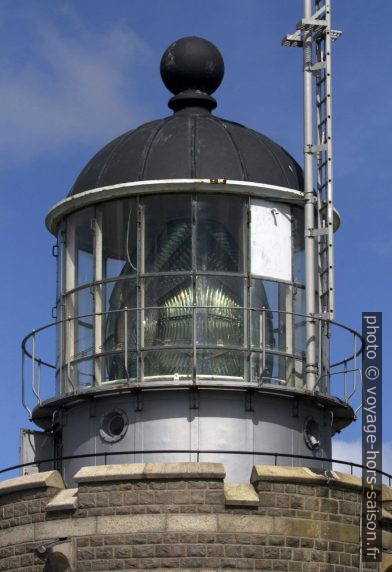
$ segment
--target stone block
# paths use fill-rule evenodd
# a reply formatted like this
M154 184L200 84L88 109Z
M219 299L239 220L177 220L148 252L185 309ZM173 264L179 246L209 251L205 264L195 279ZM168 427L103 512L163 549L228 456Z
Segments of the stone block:
M77 488L72 488L70 489L65 489L61 490L47 503L46 507L46 511L50 512L53 511L62 511L73 510L77 508L78 504L77 494L78 490Z
M218 517L218 528L219 532L229 532L240 533L245 532L250 533L271 534L273 530L273 517L257 515L220 514Z
M336 487L349 489L356 490L362 490L362 481L361 477L337 471L329 471L329 485Z
M122 464L82 467L74 476L74 480L79 483L110 481L120 481L150 479L207 479L211 478L224 480L225 472L223 464L219 463L212 463L204 462L200 463L186 462L181 462L177 463L144 463Z
M217 530L217 515L209 515L199 514L195 515L187 514L171 514L167 515L166 528L167 532L187 532L191 531L198 532L213 532Z
M276 517L274 521L274 533L290 537L300 537L315 538L319 537L320 522L313 520L285 517Z
M0 537L0 547L10 546L22 543L29 542L34 540L34 530L32 525L27 524L27 525L18 526L1 530Z
M273 466L263 465L254 465L251 476L251 482L256 483L260 481L285 482L290 483L326 483L327 481L326 477L313 472L309 468L303 467Z
M133 514L131 515L116 515L97 517L97 523L96 525L98 534L117 534L156 532L160 532L164 530L165 526L165 516L160 514L149 515L143 514ZM87 519L82 519L83 521Z
M64 489L65 487L62 477L58 471L46 471L48 472L35 473L14 478L3 481L0 484L0 496L24 490L23 491L31 489L44 488Z
M34 529L32 526L34 533L34 540L48 539L62 537L70 537L91 536L96 534L96 521L95 517L87 517L87 518L52 520L34 524Z
M224 484L224 492L225 504L231 506L258 506L259 502L259 498L253 486L249 484L230 484Z
M320 532L319 539L327 539L333 541L348 543L357 543L359 540L359 527L353 525L329 522L324 521L320 523Z
M389 511L384 508L382 510L382 517L381 519L383 523L387 523L391 524L392 522L392 511Z

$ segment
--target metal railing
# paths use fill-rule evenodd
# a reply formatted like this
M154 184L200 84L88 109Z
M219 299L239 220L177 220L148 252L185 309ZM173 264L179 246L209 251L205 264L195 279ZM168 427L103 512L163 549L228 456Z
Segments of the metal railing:
M93 388L104 388L117 382L143 387L158 381L176 384L227 383L238 383L244 386L261 387L272 385L307 391L304 366L306 345L304 335L306 323L311 321L316 323L318 355L318 378L311 392L335 396L348 404L361 386L361 360L363 340L358 332L342 324L320 317L266 308L211 306L192 305L186 306L127 308L66 318L32 331L22 340L22 403L31 417L32 408L56 396L80 394ZM139 329L151 310L160 313L160 319L173 322L183 319L189 331L189 340L180 340L174 335L172 340L141 340ZM162 356L164 352L182 352L188 362L187 371L171 372L157 371L155 375L145 375L143 364L146 355ZM94 345L94 328L98 317L101 325L106 321L115 318L122 332L114 347L104 343L97 349ZM231 334L208 344L197 338L197 325L213 327L214 321L220 325L231 321L231 328L243 339L241 344ZM205 373L199 371L202 350L220 352L220 364L231 359L233 370L220 375L219 370ZM91 331L91 345L78 352L75 343L78 324L88 325ZM335 345L342 353L335 358L334 351L331 359L329 346L333 330L337 330L340 338L345 335L344 341ZM102 359L116 365L114 379L105 379L102 370ZM48 357L43 358L40 349L56 351L53 332L57 332L57 363L52 363ZM31 362L29 392L26 388L26 358ZM51 340L38 344L38 338L50 333ZM134 372L130 371L130 359L134 360ZM96 380L96 371L99 367L100 381ZM79 383L87 377L89 384ZM36 402L31 408L30 399ZM78 368L87 370L80 374Z
M358 463L331 458L321 457L310 455L302 455L267 451L207 450L192 450L165 449L161 450L140 450L110 451L98 453L90 453L68 456L48 458L27 463L20 464L0 469L0 474L4 474L11 471L23 469L29 467L37 467L38 469L43 465L51 464L53 468L60 465L65 461L89 458L99 458L104 460L105 466L109 457L129 455L166 454L181 454L194 455L196 458L196 462L200 462L200 456L213 454L226 455L251 455L254 457L272 457L274 460L274 466L278 466L278 459L303 460L342 465L346 467L350 467L350 474L354 475L354 469L364 469L364 466ZM392 486L392 475L384 471L376 470L376 472L387 480L389 486ZM292 461L291 465L282 465L285 466L294 466Z

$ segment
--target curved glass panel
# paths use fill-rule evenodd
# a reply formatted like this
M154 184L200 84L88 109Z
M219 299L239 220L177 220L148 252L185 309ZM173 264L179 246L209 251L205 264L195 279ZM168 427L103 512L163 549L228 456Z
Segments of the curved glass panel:
M112 354L106 355L101 358L95 358L103 372L103 382L107 382L121 380L135 380L137 377L137 351L127 351L127 359L125 359L125 353L123 349L122 350Z
M125 279L114 283L114 288L111 282L103 286L110 291L110 295L106 294L106 304L103 323L103 330L102 353L108 353L117 352L117 355L108 355L104 361L104 379L123 379L128 377L125 370L125 352L127 349L131 350L137 346L137 310L137 300L136 279ZM134 365L134 360L129 355L128 359L132 362L128 366L128 370L129 377L135 377L136 373Z
M155 197L149 197L144 200L144 241L145 263L145 272L161 272L191 270L192 264L191 231L191 197L182 195L167 195Z
M235 346L244 346L244 320L243 299L244 281L242 277L220 276L198 276L196 283L196 305L209 307L197 309L196 338L198 345Z
M245 201L242 197L200 195L197 200L196 247L197 269L203 271L214 271L243 272L244 266L244 221Z
M143 323L144 327L144 346L173 345L190 345L192 341L193 321L192 323L193 312L192 308L193 302L193 291L190 276L169 275L157 277L145 278L144 285L145 310Z
M223 348L217 348L215 349L198 349L196 353L196 360L197 376L198 380L222 380L226 379L230 381L244 380L244 352L234 350L226 350Z
M58 318L67 320L58 330L58 392L72 391L72 385L82 387L118 380L157 381L206 380L274 383L304 387L305 319L293 314L305 312L303 214L304 209L242 196L183 193L114 200L83 209L69 216L59 231L58 290ZM322 331L322 360L328 362L327 345ZM278 258L285 258L284 274L278 270L283 267ZM267 273L267 263L275 270ZM248 207L253 214L248 221Z
M163 380L166 378L176 381L192 379L193 361L192 350L171 350L159 350L143 352L144 379L148 381L156 379Z
M289 387L295 385L296 375L298 378L298 372L296 373L296 360L290 357L274 354L267 352L264 359L262 352L252 352L251 361L251 378L254 383L265 384L280 385Z
M251 284L251 307L255 309L252 310L251 329L252 347L258 348L262 346L263 340L263 328L265 332L265 344L267 349L271 349L285 352L291 350L291 328L292 316L286 313L291 300L291 289L289 285L266 280L252 279ZM261 308L267 308L263 312Z
M124 275L135 274L137 270L137 203L136 199L125 200L108 202L98 207L98 212L101 213L102 221L102 257L103 277L109 278Z
M91 223L94 217L94 208L87 208L73 214L67 226L67 242L71 257L71 264L74 263L75 267L75 281L74 286L78 286L93 281L93 233ZM74 242L74 255L72 252L72 242Z

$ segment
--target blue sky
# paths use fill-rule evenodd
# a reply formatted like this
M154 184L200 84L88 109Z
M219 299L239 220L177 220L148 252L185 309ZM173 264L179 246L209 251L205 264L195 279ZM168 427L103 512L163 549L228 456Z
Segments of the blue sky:
M169 95L159 77L159 62L164 49L177 38L188 35L201 35L216 44L224 56L226 75L216 95L218 102L216 114L259 130L280 143L302 164L302 109L301 50L280 47L281 36L293 30L301 16L302 0L142 0L117 0L111 3L103 0L58 1L54 0L2 0L0 19L0 223L2 259L0 342L2 398L0 402L0 467L18 462L18 428L31 426L20 403L20 340L29 331L50 321L55 294L55 262L50 253L55 240L44 227L44 215L53 204L65 197L86 161L109 140L143 122L168 115L167 102ZM384 467L392 473L392 429L388 406L392 405L391 373L391 313L390 290L392 259L390 176L390 135L392 130L390 52L380 45L380 29L392 16L391 0L378 0L376 10L363 0L342 0L333 1L333 26L344 31L333 52L335 204L342 216L342 226L336 237L336 320L360 330L362 311L383 311L384 330ZM349 459L359 454L360 426L358 421L338 437L334 456Z

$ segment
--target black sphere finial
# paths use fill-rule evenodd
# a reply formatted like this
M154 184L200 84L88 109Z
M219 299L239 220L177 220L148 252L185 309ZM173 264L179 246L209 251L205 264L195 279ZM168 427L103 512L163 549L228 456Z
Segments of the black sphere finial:
M163 54L160 66L161 77L165 85L174 95L169 102L168 106L175 111L193 106L206 108L210 110L216 107L216 101L211 95L219 86L223 78L224 72L224 63L221 53L212 43L202 38L191 36L179 39L170 45Z

